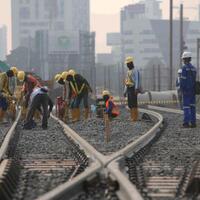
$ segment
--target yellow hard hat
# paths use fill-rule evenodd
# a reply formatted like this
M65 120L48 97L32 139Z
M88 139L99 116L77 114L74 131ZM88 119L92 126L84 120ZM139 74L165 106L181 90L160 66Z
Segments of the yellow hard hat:
M75 75L76 74L75 70L71 69L70 71L69 69L69 75Z
M125 63L126 64L133 62L134 62L134 58L130 56L126 58Z
M17 76L18 71L17 67L14 67L14 66L9 69L12 71L13 71L14 75Z
M102 93L102 97L103 96L107 95L110 96L110 92L108 90L104 90Z
M61 74L56 74L54 78L57 83L61 77Z
M17 75L18 80L21 82L23 82L25 78L25 72L23 71L19 71Z
M66 80L68 75L69 75L69 72L66 71L62 73L60 78L63 78L61 79Z

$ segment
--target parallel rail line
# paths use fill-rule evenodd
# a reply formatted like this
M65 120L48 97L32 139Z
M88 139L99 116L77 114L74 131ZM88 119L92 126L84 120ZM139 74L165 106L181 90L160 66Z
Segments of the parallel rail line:
M89 159L89 167L83 172L79 175L75 177L76 171L72 174L69 181L61 185L47 193L37 198L38 200L61 199L69 199L76 195L78 190L82 190L83 186L85 182L97 179L102 175L109 178L114 182L117 181L120 187L116 191L117 195L120 200L138 200L143 199L140 193L136 188L136 186L131 183L126 174L121 171L125 157L129 157L133 155L142 149L154 140L158 135L163 126L163 119L162 115L150 110L140 109L140 112L144 112L157 118L158 122L146 133L142 136L135 140L119 151L108 156L106 156L97 151L97 150L60 120L54 116L52 116L64 129L65 134L73 141L85 152ZM7 136L5 138L5 142L2 146L0 150L0 156L1 160L3 160L8 147L9 141L13 134L18 122L20 116L20 112L17 119L14 123ZM49 167L51 168L60 167L53 160L51 163L45 164L45 159L43 163L37 163L37 167L44 170ZM30 169L34 170L35 164L27 164L26 167L30 167ZM150 107L148 108L156 110L155 107ZM166 111L166 107L162 109ZM78 170L79 166L75 169ZM200 119L199 115L198 118Z
M59 121L60 124L64 127L65 133L79 144L92 158L96 159L96 160L99 165L99 169L97 166L92 169L88 168L80 176L76 177L70 182L61 185L56 188L48 193L38 198L38 200L60 199L61 197L66 198L72 198L74 194L73 190L77 191L84 186L82 186L86 180L90 180L92 176L94 177L98 173L102 172L109 176L112 181L117 180L121 188L117 192L118 198L122 200L138 200L143 199L139 193L136 188L127 178L120 170L118 164L116 164L116 160L126 155L131 153L131 154L135 151L137 151L142 148L155 138L159 131L162 126L163 121L163 117L159 114L153 111L146 110L144 109L140 109L140 112L144 112L154 116L159 120L148 132L119 151L110 155L111 156L106 156L100 153L92 146L86 141L82 138L74 131L71 129L63 122L54 116L52 116L55 120Z

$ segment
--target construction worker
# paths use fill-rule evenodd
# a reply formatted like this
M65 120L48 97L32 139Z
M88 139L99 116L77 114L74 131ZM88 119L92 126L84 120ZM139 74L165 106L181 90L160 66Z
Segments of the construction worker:
M108 90L104 90L102 94L104 102L105 102L106 110L105 108L105 113L109 115L107 116L111 119L116 117L119 116L119 110L113 101L112 97L111 96L109 91Z
M17 75L18 80L21 82L23 82L23 87L22 91L24 95L25 99L25 105L26 109L28 107L28 103L30 96L32 92L35 87L41 87L41 85L39 81L33 76L29 74L27 74L23 71L19 71Z
M180 82L182 71L182 69L179 69L178 72L178 76L176 80L176 86L178 98L181 111L183 109L182 100L182 93L180 87Z
M67 87L67 83L65 82L61 76L61 74L57 74L55 77L55 81L61 85L63 86L63 92L62 96L57 97L56 102L56 107L57 115L61 120L66 122L69 119L68 115L69 117L68 106L68 102L66 100ZM64 72L67 73L69 72Z
M195 128L196 126L196 100L195 93L196 73L196 69L191 63L192 57L192 53L190 52L184 52L182 56L183 61L184 63L184 67L183 65L182 70L180 82L180 88L183 95L183 108L184 114L183 127L186 128L190 128L188 127Z
M31 129L35 126L35 122L33 121L33 117L36 110L40 109L42 106L42 116L43 114L42 123L42 127L45 131L47 128L48 124L48 120L49 114L52 110L52 104L50 99L48 95L48 88L46 87L38 87L36 86L31 94L30 98L30 102L28 111L24 126L24 129ZM50 109L48 111L48 105L50 105Z
M128 107L130 108L131 118L133 121L137 121L138 119L138 101L137 97L139 92L140 84L140 78L139 71L135 68L134 64L134 60L133 57L127 57L125 61L126 66L127 64L128 69L127 76L125 82L125 87L124 94L125 98L127 95L128 99Z
M75 97L75 100L73 101L72 112L72 117L74 122L79 121L80 119L80 109L79 107L82 100L83 100L83 102L85 110L85 119L87 119L89 114L88 96L89 92L92 92L92 90L87 80L80 75L81 74L75 74L77 73L73 70L69 70L69 72L67 73L63 73L62 76L63 79L69 82L69 93L68 98L70 101L72 97Z
M8 108L9 100L13 98L12 95L12 94L9 88L9 78L16 76L18 72L18 69L16 67L12 67L6 72L4 72L0 73L0 123L3 120L5 113Z

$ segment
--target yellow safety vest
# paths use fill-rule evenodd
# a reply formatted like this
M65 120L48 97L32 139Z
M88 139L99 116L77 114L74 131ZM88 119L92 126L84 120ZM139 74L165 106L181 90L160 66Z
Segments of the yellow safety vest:
M78 86L75 79L75 76L73 76L74 85L73 82L70 81L70 84L73 90L76 94L81 94L81 93L83 90L85 86L85 82L84 85L83 83L80 90L79 91Z
M0 73L0 92L4 93L8 95L12 94L11 93L9 89L9 79L6 73L7 72L2 72L4 73Z
M125 85L128 87L133 87L135 85L135 81L133 79L133 75L134 71L132 70L128 70L127 75L125 82Z

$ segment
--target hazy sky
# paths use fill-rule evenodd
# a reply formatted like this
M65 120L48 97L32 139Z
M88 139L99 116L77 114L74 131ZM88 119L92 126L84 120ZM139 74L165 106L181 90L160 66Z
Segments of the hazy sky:
M120 8L124 7L123 6L133 2L138 2L138 0L91 0L91 29L92 31L96 31L96 42L97 52L100 52L109 51L109 48L106 47L106 32L110 32L119 31L119 14ZM8 46L10 50L11 44L11 25L10 18L11 14L10 7L10 0L0 0L0 24L6 24L8 27ZM162 6L164 15L166 19L168 16L168 4L169 0L163 0ZM186 17L192 16L193 18L197 18L197 11L190 9L184 12ZM200 0L185 0L183 1L185 5L186 6L196 6L197 4ZM175 4L179 4L180 0L174 0ZM174 10L174 13L177 14L178 10Z

